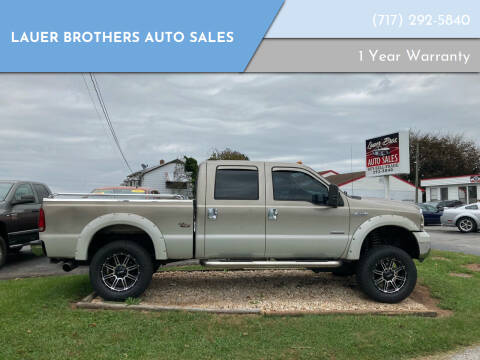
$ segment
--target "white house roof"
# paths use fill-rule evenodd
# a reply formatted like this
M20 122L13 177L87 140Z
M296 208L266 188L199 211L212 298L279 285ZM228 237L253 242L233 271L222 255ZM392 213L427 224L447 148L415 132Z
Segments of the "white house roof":
M480 174L474 174L470 175L457 176L447 177L442 177L425 179L421 180L421 186L426 186L424 187L432 186L451 185L475 183L480 183Z

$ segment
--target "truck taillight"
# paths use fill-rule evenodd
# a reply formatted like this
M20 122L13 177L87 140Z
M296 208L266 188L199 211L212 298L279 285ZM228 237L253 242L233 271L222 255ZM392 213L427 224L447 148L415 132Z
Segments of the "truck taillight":
M46 225L45 222L45 216L43 208L40 208L38 223L38 228L40 232L46 231L45 230Z

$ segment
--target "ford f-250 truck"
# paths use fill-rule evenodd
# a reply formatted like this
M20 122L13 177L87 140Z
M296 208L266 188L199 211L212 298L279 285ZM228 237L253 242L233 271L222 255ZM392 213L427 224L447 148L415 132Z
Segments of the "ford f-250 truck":
M381 302L398 302L407 297L415 287L417 275L414 259L424 260L430 250L429 235L423 231L423 217L420 210L413 204L381 200L365 200L348 196L308 167L300 164L241 161L206 161L199 166L195 200L167 198L159 199L122 199L82 197L78 199L54 197L44 201L41 217L44 231L41 235L47 256L63 262L64 269L68 270L80 264L89 264L91 284L100 297L110 300L120 300L141 295L148 286L157 267L167 263L185 259L198 259L206 267L230 268L305 268L317 271L331 271L338 274L356 274L360 288L370 297Z

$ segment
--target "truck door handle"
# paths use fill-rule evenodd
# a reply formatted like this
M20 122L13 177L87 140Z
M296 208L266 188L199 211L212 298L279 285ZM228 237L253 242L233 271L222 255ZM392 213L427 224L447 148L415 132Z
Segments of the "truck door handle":
M216 208L208 208L208 219L212 220L216 220L217 218L218 213L218 209Z
M277 220L278 212L279 211L275 208L269 208L268 211L268 219L271 220Z

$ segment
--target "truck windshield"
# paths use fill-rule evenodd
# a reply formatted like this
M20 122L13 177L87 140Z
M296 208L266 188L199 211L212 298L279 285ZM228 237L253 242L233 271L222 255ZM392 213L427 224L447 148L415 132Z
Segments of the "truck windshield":
M11 183L0 183L0 201L4 201L10 190L13 184Z

